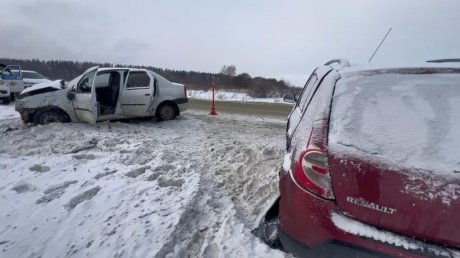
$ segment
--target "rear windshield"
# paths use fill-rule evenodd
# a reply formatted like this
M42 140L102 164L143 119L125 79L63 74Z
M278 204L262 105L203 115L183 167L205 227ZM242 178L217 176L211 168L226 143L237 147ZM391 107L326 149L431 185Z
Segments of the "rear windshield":
M333 99L329 140L330 150L343 155L356 155L373 159L400 167L426 170L460 176L460 74L408 74L388 73L384 74L346 76L338 81Z

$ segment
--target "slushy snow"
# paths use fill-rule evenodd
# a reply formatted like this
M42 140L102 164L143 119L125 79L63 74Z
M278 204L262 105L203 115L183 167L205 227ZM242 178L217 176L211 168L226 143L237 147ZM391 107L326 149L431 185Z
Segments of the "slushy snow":
M153 121L105 122L94 125L73 123L32 126L22 124L12 105L0 106L0 207L0 257L284 257L288 255L269 248L251 233L257 217L278 195L277 174L283 160L285 120L226 115L211 117L204 113L189 110L176 120L158 123Z
M396 246L401 247L408 250L419 250L428 249L424 251L427 251L437 255L441 255L444 257L460 257L460 252L452 249L445 248L438 246L428 247L426 243L423 243L417 240L412 239L401 236L387 231L383 231L371 226L352 219L348 217L335 213L331 213L331 219L335 226L345 232L362 237L372 239L383 243L387 243Z

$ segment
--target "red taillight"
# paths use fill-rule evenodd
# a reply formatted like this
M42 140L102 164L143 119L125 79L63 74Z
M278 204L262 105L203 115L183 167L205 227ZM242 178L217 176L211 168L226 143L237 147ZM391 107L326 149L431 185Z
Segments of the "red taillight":
M317 125L312 131L308 141L307 148L299 157L297 165L294 169L293 176L298 186L307 191L326 199L334 199L334 195L332 189L331 180L328 166L326 153L322 150L326 145L326 140L325 133L327 136L327 128L324 123Z

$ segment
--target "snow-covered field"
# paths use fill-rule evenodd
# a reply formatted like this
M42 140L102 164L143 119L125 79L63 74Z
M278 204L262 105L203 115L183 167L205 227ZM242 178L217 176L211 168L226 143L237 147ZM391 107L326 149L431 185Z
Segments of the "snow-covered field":
M250 232L258 216L277 195L277 173L283 159L285 120L267 119L245 116L221 115L214 117L195 111L188 111L177 120L166 122L140 121L89 124L55 124L44 126L27 126L22 124L12 105L0 106L0 257L285 257L284 253L268 248Z
M255 98L250 96L246 93L238 92L216 91L215 94L215 99L221 101L233 101L252 102L256 102L277 103L284 103L282 98ZM188 97L193 99L208 100L212 99L212 90L207 91L199 90L188 90L187 93Z

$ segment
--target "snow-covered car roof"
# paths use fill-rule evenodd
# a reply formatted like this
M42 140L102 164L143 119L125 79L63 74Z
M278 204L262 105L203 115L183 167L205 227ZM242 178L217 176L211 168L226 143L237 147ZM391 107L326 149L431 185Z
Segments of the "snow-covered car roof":
M349 66L344 66L337 69L341 74L361 72L382 70L392 70L394 71L406 69L446 69L444 68L460 69L460 62L437 63L421 62L419 63L411 63L394 65L388 64L352 64Z

